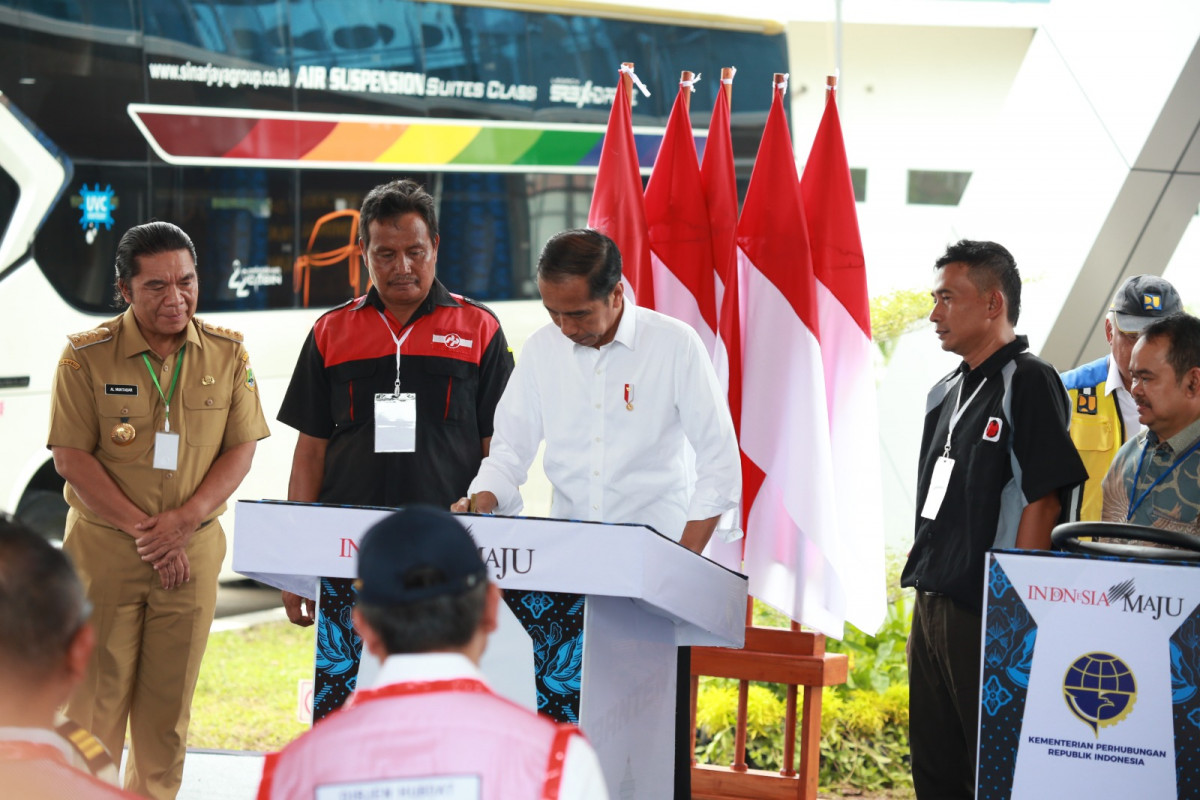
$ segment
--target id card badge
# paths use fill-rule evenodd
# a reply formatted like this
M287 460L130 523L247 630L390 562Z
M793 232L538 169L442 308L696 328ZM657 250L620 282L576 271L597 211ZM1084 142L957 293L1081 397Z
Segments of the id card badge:
M386 393L375 394L374 412L375 416L375 452L415 452L416 430L416 405L415 393L390 394Z
M938 458L933 471L925 503L922 509L921 516L931 520L935 519L945 496L954 464L954 459L944 456Z
M155 436L153 468L163 470L173 471L177 469L179 444L179 433L159 431Z

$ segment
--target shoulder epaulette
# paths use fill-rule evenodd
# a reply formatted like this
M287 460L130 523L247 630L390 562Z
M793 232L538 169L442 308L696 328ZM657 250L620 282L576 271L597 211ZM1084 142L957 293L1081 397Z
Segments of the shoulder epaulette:
M107 341L113 338L113 333L107 328L101 327L87 331L68 335L67 337L71 345L74 350L79 350L92 345Z
M202 329L208 334L240 343L244 342L244 337L242 333L234 330L211 324L207 322L202 322Z
M70 744L87 764L90 771L93 775L109 778L105 773L111 772L111 777L115 778L116 774L115 764L104 746L94 735L78 724L68 719L62 719L56 727L55 731Z

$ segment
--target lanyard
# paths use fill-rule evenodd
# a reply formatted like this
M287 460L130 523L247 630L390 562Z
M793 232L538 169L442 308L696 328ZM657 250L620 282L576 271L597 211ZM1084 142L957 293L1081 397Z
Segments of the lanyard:
M404 329L403 335L398 337L391 329L383 313L376 309L379 316L396 345L396 376L394 392L395 396L399 396L400 392L400 373L401 347L412 331L413 327L411 323Z
M965 377L960 383L958 388L959 390L956 399L955 410L949 422L946 443L943 455L944 458L949 458L951 449L951 439L954 429L965 411L981 390L986 382L986 377L981 381L979 385L970 396L965 404L960 405L963 386L965 382Z
M57 747L48 743L8 740L0 742L0 761L21 761L42 760L55 762L66 766L70 766L62 751Z
M182 363L186 347L186 343L180 350L175 366L171 384L165 397L154 370L149 360L147 355L143 353L143 358L153 382L160 396L163 400L165 408L165 431L170 432L169 416L170 410L170 402L182 367Z
M353 693L345 705L356 706L368 701L398 697L447 692L493 694L492 690L477 678L463 677L461 678L422 681L411 681L385 685L381 687L359 690Z
M1196 442L1167 468L1167 470L1151 483L1147 489L1134 499L1147 451L1149 447L1149 440L1148 436L1140 457L1132 486L1129 493L1129 505L1126 520L1130 521L1138 508L1154 488L1168 476L1186 459L1200 447L1200 441Z

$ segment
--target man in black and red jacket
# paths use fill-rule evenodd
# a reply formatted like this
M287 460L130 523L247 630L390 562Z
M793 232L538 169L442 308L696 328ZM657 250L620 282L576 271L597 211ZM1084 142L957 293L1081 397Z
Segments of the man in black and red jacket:
M513 356L495 315L483 305L451 293L435 278L439 239L434 200L422 187L407 179L376 186L365 198L359 215L360 246L372 283L368 293L330 311L317 320L304 345L277 419L299 431L287 496L294 501L394 507L418 502L446 508L464 493L488 451L495 409L514 365ZM312 625L312 603L285 591L284 604L292 623ZM377 427L376 414L386 416L391 422Z

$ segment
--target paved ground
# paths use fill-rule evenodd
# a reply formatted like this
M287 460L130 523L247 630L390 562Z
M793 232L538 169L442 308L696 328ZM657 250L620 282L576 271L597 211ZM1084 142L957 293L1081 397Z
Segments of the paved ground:
M224 582L220 584L218 590L216 614L218 620L229 617L277 607L281 607L280 591L248 579L241 579L233 582Z
M184 777L178 800L254 800L262 770L263 756L257 753L190 750L185 761Z

